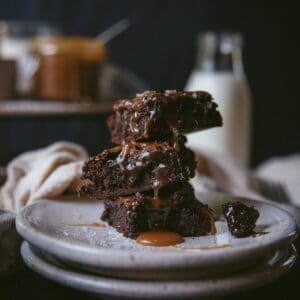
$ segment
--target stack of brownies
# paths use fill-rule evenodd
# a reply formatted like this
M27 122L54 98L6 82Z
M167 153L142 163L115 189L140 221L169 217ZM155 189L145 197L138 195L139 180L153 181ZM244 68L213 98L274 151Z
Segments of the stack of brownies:
M183 236L196 236L210 234L215 232L213 215L210 209L195 198L194 191L188 181L194 174L196 165L193 152L185 147L186 138L183 134L222 125L222 120L220 114L217 110L217 104L213 102L210 94L202 91L196 92L185 92L169 91L161 92L147 91L130 100L120 100L114 106L114 113L108 119L108 124L111 134L112 142L119 145L90 158L83 167L83 178L90 183L84 187L84 191L93 198L104 200L105 209L102 215L103 220L127 237L136 238L143 232L151 230L168 230L178 233Z

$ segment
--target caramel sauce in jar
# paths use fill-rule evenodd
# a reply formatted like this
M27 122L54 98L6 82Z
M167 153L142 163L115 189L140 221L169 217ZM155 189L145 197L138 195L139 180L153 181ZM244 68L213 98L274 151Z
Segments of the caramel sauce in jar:
M145 246L159 247L163 247L176 245L181 243L184 241L181 235L178 234L174 232L168 231L162 231L156 230L158 231L148 231L140 234L136 240L136 242Z
M98 77L99 69L105 58L105 46L99 41L81 38L46 37L34 39L31 44L31 49L33 56L37 57L38 65L36 74L34 78L35 84L35 95L38 99L51 100L76 101L92 101L96 100L98 93Z

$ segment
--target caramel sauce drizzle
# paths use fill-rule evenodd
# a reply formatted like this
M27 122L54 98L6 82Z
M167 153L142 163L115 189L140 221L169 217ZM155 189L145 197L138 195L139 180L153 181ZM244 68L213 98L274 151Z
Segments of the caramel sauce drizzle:
M68 226L75 227L90 227L103 228L107 227L107 225L102 223L92 222L93 223L85 224L67 224Z
M223 245L209 246L202 247L192 248L183 248L183 247L179 249L188 250L206 250L204 251L211 250L222 249L226 248L230 248L234 247L230 244L221 244Z
M151 205L153 209L159 209L160 207L159 191L159 188L154 188L153 191L153 196Z

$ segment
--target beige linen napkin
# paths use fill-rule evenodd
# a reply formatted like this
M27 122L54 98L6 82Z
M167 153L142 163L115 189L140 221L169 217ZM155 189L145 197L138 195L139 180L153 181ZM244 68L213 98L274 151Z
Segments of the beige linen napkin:
M261 164L256 171L256 175L262 178L270 180L270 181L279 183L283 185L289 196L290 200L292 204L300 207L300 154L292 154L284 157L274 157Z
M201 145L189 144L187 145L195 152L197 161L197 170L196 175L191 182L196 191L202 192L211 191L215 191L222 192L236 196L243 197L265 201L276 201L280 206L294 215L300 226L300 203L299 199L300 169L300 155L294 155L278 158L273 158L262 164L255 170L249 170L231 157L210 151L205 150Z
M0 191L0 207L17 213L26 205L30 204L42 198L59 196L68 190L75 191L81 175L82 164L88 157L87 151L82 146L68 142L57 142L45 148L27 152L18 156L9 163L7 167L7 179Z
M195 152L197 161L197 169L196 176L190 181L195 189L201 191L208 191L210 190L223 192L237 196L247 197L262 200L268 200L279 201L281 197L276 197L276 188L272 194L273 198L269 198L264 192L256 183L263 180L264 185L269 185L268 189L271 190L275 188L275 185L279 185L284 189L287 194L287 204L300 205L299 195L300 191L300 155L295 154L290 156L273 158L262 164L252 171L248 169L231 157L210 151L205 150L201 145L187 144Z

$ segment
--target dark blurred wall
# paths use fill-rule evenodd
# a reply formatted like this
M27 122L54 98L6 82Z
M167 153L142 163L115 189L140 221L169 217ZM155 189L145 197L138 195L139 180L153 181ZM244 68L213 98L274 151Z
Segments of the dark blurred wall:
M299 57L299 24L298 10L288 1L218 1L206 0L190 1L163 0L159 1L91 0L87 1L81 0L28 0L8 1L0 0L0 19L36 19L58 22L67 34L80 34L94 36L119 19L129 15L136 22L128 31L109 44L109 59L132 70L149 84L152 89L182 89L195 60L195 51L194 42L197 32L207 29L232 29L241 31L244 35L246 42L244 56L244 61L254 100L254 118L252 162L256 164L271 156L299 152L300 146L300 99L298 83Z

